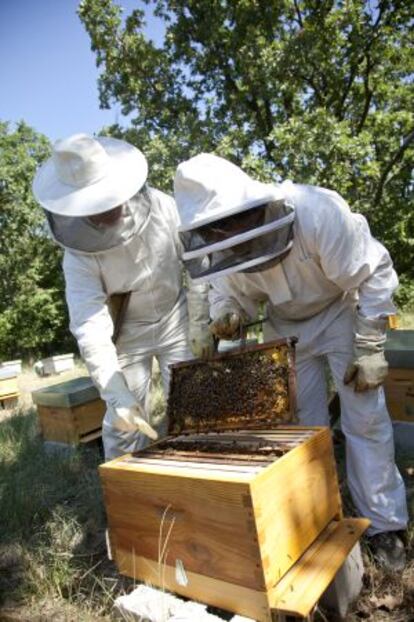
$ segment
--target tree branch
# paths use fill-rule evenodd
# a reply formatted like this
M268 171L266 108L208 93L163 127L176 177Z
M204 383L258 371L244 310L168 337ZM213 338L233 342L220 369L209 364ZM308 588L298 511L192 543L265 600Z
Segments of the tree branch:
M295 11L296 11L297 16L297 20L300 27L303 28L304 26L301 11L300 13L300 9L297 3L297 0L294 0Z
M393 167L398 161L402 156L405 151L409 145L414 139L414 128L403 141L400 147L389 162L385 168L380 178L377 190L374 197L373 201L374 205L380 202L384 188L388 180L389 173Z
M371 36L367 43L364 47L361 55L357 58L355 63L351 70L343 93L339 104L337 108L337 116L339 119L343 119L345 112L345 103L357 75L358 69L364 58L368 58L370 49L373 44L381 23L382 18L384 14L385 8L384 3L380 3L378 7L378 14L371 30ZM370 64L370 70L372 67ZM369 107L366 114L368 113Z
M369 54L366 54L366 67L364 75L364 85L365 101L363 110L361 118L359 122L356 130L356 134L359 134L361 132L366 120L369 110L371 101L373 96L373 92L370 88L369 83L369 77L370 71L372 67Z

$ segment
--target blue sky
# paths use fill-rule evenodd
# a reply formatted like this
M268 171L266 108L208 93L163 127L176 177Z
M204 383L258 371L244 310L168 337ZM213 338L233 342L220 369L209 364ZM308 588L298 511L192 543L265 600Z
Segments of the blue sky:
M52 141L77 132L97 133L103 126L116 122L124 123L118 105L109 110L99 110L97 82L98 72L95 65L95 55L90 49L90 40L76 13L79 0L0 0L0 82L1 86L0 105L0 121L16 122L23 120L37 131L43 133ZM156 41L162 40L162 25L150 15L148 19L147 34ZM116 3L124 7L126 15L134 8L148 9L141 0L116 0Z

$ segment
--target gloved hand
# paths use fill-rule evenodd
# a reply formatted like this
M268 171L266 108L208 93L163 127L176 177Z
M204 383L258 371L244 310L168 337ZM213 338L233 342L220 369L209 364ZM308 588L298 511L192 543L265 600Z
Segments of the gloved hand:
M349 363L344 376L344 384L349 384L354 382L354 388L355 392L363 392L380 386L384 381L388 372L388 365L384 355L384 346L386 338L386 319L369 319L357 313L355 323L354 356L351 362Z
M241 337L241 333L243 329L243 324L245 324L247 320L246 316L243 312L231 311L224 314L210 323L209 328L210 332L218 339L230 340L234 340Z
M142 416L142 410L138 405L130 407L118 407L112 408L107 411L107 414L111 414L109 422L106 415L105 420L106 423L123 432L134 432L139 431L154 441L158 438L158 434Z
M190 321L189 330L189 338L191 350L195 357L205 359L209 359L215 354L216 346L214 338L212 334L209 330L208 324L192 324Z

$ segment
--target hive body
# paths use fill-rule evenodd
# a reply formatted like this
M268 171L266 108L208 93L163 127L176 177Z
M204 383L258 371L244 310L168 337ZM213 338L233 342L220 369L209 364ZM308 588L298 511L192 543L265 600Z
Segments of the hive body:
M98 391L93 385L89 377L79 378L40 389L32 393L33 400L37 407L40 427L43 438L48 441L59 442L70 444L84 443L100 437L102 433L102 422L106 408L105 403L99 397Z
M108 522L112 554L121 573L199 601L229 610L262 622L270 622L274 610L296 612L286 593L301 586L303 573L298 572L300 561L307 551L306 568L314 569L315 542L327 540L340 524L345 531L348 527L342 519L341 503L330 431L325 428L307 428L285 424L294 414L293 348L289 342L275 342L270 345L251 348L248 369L263 369L270 384L256 381L257 393L245 391L238 381L238 364L223 356L203 370L200 362L191 376L186 363L174 367L168 407L172 435L133 455L127 455L102 465L100 470ZM319 590L299 612L305 615L331 580L360 534L352 531L335 567L331 567L324 577L312 578ZM227 376L233 387L223 399L220 378ZM197 404L197 391L201 385L205 401ZM272 361L276 368L269 373L268 362ZM204 373L218 380L216 385Z

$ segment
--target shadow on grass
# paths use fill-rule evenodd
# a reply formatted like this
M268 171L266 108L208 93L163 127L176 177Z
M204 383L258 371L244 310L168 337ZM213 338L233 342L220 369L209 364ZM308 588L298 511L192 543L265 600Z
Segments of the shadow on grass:
M97 445L63 452L48 452L38 433L35 412L17 413L0 423L0 617L5 620L1 612L25 605L34 601L64 601L104 615L109 609L114 591L119 592L122 586L113 564L107 560L105 538L106 521L97 468L102 459ZM57 618L52 614L38 618L43 620ZM99 619L83 615L72 619ZM29 619L35 620L33 613Z

